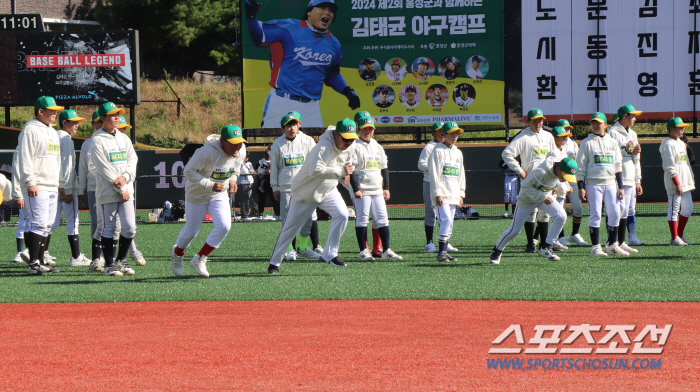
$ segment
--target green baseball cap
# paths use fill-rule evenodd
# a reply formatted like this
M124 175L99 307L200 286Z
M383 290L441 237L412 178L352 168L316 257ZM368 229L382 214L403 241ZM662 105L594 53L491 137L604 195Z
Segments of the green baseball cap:
M47 109L59 111L63 111L64 107L57 105L53 97L46 96L42 96L35 101L34 108L35 111L41 109Z
M617 112L618 118L622 118L625 114L628 114L639 115L643 113L642 111L635 110L633 106L628 104L623 106L619 108Z
M100 119L99 110L95 110L92 114L92 122L94 122Z
M116 113L120 114L124 114L125 110L122 108L118 108L117 105L111 102L107 102L98 107L98 113L100 117L110 115L112 115Z
M575 160L570 157L566 157L559 162L558 167L562 170L564 178L568 182L576 182L576 178L575 175L578 170L578 166Z
M532 108L527 114L528 121L530 120L542 118L545 119L544 115L542 110L538 108Z
M242 137L242 131L240 127L236 125L226 125L221 131L221 138L233 144L238 144L246 142L247 144L247 140Z
M76 112L73 110L63 110L59 115L58 120L58 124L62 124L63 121L70 121L83 122L86 120L83 118L78 116Z
M117 126L118 129L122 129L125 128L130 129L133 127L129 125L124 117L120 115L119 118L120 118L119 122Z
M592 115L589 122L591 122L595 121L603 123L607 123L607 118L605 114L600 112L596 112L592 114Z
M356 129L356 123L352 120L348 119L345 119L338 121L335 131L339 133L343 139L359 139Z
M565 119L561 119L557 121L556 126L558 127L562 127L566 129L572 129L573 127L574 126L570 125L569 121Z
M281 126L283 127L287 125L290 121L297 121L300 125L301 123L301 114L295 111L291 111L285 115L282 119L281 122Z
M617 112L613 114L612 118L612 122L614 123L618 121L620 117L619 116Z
M436 121L432 126L432 132L440 131L442 127L443 127L445 123L441 121Z
M441 129L441 132L446 133L455 133L455 132L459 133L463 133L465 131L459 127L457 123L453 121L450 121L445 123Z
M371 114L367 111L362 110L357 112L354 117L354 121L359 124L358 120L364 117L371 117Z
M360 117L356 122L358 126L359 129L362 129L366 127L370 127L376 128L374 119L370 116L366 117Z
M571 133L566 130L563 126L558 126L551 129L550 132L554 137L558 137L563 136L571 137L572 135Z
M666 125L668 130L669 130L674 127L680 127L685 128L690 126L690 124L684 123L682 119L680 117L676 117L669 120L668 121Z

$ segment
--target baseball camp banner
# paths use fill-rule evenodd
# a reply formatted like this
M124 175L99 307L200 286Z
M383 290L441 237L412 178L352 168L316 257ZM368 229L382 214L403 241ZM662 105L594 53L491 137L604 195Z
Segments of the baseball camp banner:
M523 0L522 12L523 86L523 115L532 107L541 108L547 116L577 120L587 120L593 112L615 113L621 105L631 104L638 110L642 110L646 119L665 119L676 116L693 117L696 95L700 94L700 73L698 59L700 33L696 21L700 8L700 0L670 1L643 0Z
M503 0L334 0L334 7L338 7L333 20L317 20L312 7L329 3L316 0L261 0L254 20L246 16L246 6L243 0L243 57L244 128L278 128L281 117L292 109L301 112L303 127L323 127L334 124L341 118L351 118L358 109L369 111L377 121L377 125L406 126L431 124L436 121L456 121L461 124L502 124L504 119L504 17ZM327 22L327 33L313 36L313 27ZM347 105L354 100L360 106L354 110ZM357 97L352 98L345 85L353 89ZM343 80L334 75L338 71Z

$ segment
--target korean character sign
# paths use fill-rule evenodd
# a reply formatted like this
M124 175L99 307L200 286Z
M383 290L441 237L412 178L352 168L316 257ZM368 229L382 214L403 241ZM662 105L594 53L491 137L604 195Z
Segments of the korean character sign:
M377 126L393 126L398 125L422 126L447 118L464 123L503 124L504 118L504 49L503 0L364 0L334 1L324 13L321 1L281 2L258 0L259 8L244 9L243 28L244 128L276 127L279 121L271 121L275 111L286 113L291 110L303 112L304 127L323 127L336 121L338 116L350 117L354 114L353 103L378 117ZM435 85L440 85L442 100L434 97ZM396 100L415 104L392 104Z

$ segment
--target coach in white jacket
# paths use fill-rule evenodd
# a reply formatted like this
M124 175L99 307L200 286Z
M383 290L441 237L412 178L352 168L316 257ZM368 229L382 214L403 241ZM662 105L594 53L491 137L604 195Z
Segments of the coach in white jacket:
M176 242L171 251L171 269L174 274L180 277L183 273L183 263L184 253L198 233L207 210L211 216L214 227L200 251L189 262L190 266L201 276L209 277L209 273L206 267L206 261L211 252L220 246L230 230L231 224L231 211L227 191L231 185L233 193L237 191L236 181L240 174L239 170L246 156L246 151L241 128L235 125L227 125L222 130L220 135L210 135L203 146L196 151L184 169L184 174L187 180L185 201L186 223L179 235Z
M430 182L428 164L429 158L437 144L443 142L445 134L440 131L445 122L439 121L432 124L432 134L433 138L422 150L418 162L418 168L423 174L423 197L425 209L424 226L426 237L426 244L424 250L425 253L435 253L438 251L433 242L433 235L436 218L434 206L434 200L431 195L430 190Z
M671 233L671 246L678 246L693 245L684 236L684 229L693 211L693 203L691 193L695 188L693 168L689 164L685 143L679 139L683 136L685 128L690 125L683 122L681 118L677 117L667 121L667 128L669 132L669 137L663 139L659 149L662 157L662 165L664 172L664 183L669 202L667 219Z
M328 212L332 219L327 242L321 256L322 261L337 267L346 267L345 263L338 258L338 254L340 239L347 225L348 217L347 207L337 189L338 180L352 174L354 170L352 162L354 151L354 142L358 139L355 121L344 119L337 123L335 127L329 126L319 139L318 143L308 154L302 167L292 181L292 196L288 216L276 243L268 269L268 274L277 274L284 254L290 242L309 218L314 210L319 207Z
M107 102L99 107L98 111L103 123L103 127L93 135L90 157L89 169L96 177L96 203L102 214L103 226L101 242L103 254L105 260L104 275L110 276L135 275L134 271L126 260L127 253L136 232L135 207L132 196L138 158L129 137L117 129L120 119L119 115L124 113L124 109L117 107L113 102ZM121 222L121 233L119 239L119 247L115 262L112 238L115 232L117 214Z

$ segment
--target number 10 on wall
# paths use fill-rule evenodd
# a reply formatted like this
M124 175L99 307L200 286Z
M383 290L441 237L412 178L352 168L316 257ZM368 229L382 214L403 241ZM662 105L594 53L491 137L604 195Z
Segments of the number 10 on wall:
M172 166L170 174L174 177L164 177L168 175L166 172L166 162L161 162L153 169L161 176L158 183L155 184L156 189L168 189L170 186L167 179L171 180L175 188L184 188L186 184L186 179L183 177L177 177L182 175L180 172L184 169L184 165L182 161L176 161Z

